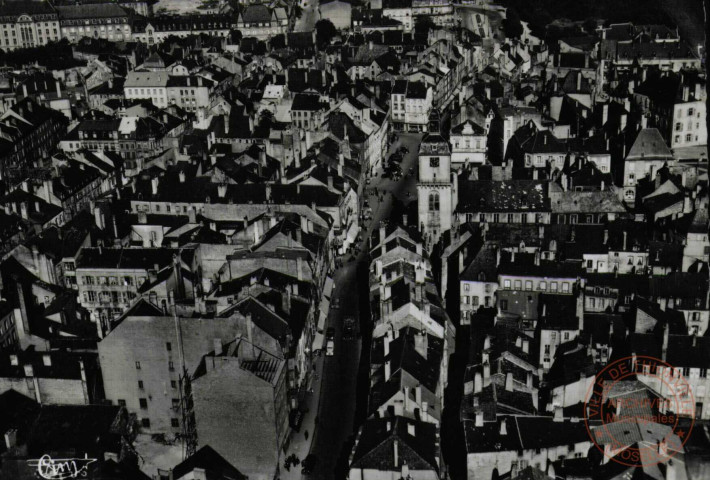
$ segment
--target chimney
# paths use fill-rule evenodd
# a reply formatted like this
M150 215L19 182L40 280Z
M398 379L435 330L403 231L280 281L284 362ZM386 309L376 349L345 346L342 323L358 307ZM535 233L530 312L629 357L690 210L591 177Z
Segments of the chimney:
M17 290L20 314L20 320L22 324L22 330L24 333L29 335L31 332L28 317L26 302L23 286L18 277L14 277L15 282Z
M689 98L689 86L685 85L684 87L683 85L683 90L682 97L684 102L688 102Z
M57 79L55 82L57 97L61 97L61 86L59 81Z
M483 381L481 373L477 371L474 376L474 394L480 393L482 391L483 387Z
M103 212L102 212L100 208L101 207L95 206L93 211L96 225L99 229L104 230L105 228L105 220Z
M513 392L513 375L511 372L507 372L509 373L506 373L505 386L505 390L509 392Z
M415 348L416 352L420 354L424 359L427 359L428 347L428 335L423 331L422 331L414 336Z
M408 216L407 214L403 214L402 219L402 223L405 228L408 224Z
M623 242L622 251L627 251L627 240L628 234L626 230L624 230L623 233Z
M221 339L217 338L213 339L213 344L215 355L216 356L221 356L223 353L223 347Z
M179 182L181 183L185 183L186 179L186 175L184 171L180 171L179 174Z
M499 434L502 435L507 435L507 429L506 420L504 417L502 420L501 418L499 429Z
M485 361L483 365L483 386L484 388L491 384L490 372L490 365L488 361Z
M391 365L389 360L386 360L384 366L384 371L385 381L387 381L390 379L391 373Z
M154 177L151 179L152 195L156 196L158 193L159 177Z
M526 381L526 385L528 389L532 389L533 387L533 372L531 371L527 371Z
M399 450L398 441L396 438L393 442L394 454L394 466L395 468L399 467Z
M138 213L138 223L141 224L147 224L147 213L143 211L139 212Z
M529 353L529 340L525 339L522 342L522 349L525 354Z
M6 449L11 450L17 446L17 430L15 429L11 429L4 433Z
M562 422L563 420L563 410L561 406L555 406L554 409L554 416L553 421L556 422Z
M28 219L28 207L26 202L22 202L21 201L20 206L21 217L26 220Z
M51 367L52 366L52 362L51 357L49 354L44 354L42 357L43 361L43 365L47 367Z
M663 329L663 333L662 354L662 361L665 362L667 357L667 352L669 340L669 327L668 323L665 323Z
M602 116L602 126L606 124L608 120L609 106L609 104L605 104L603 105ZM608 150L608 138L607 140L607 152Z
M297 277L299 281L303 281L303 260L300 256L297 259Z
M227 191L227 185L225 184L219 184L217 188L218 197L221 198L225 198Z
M475 427L483 427L484 423L484 416L483 412L479 412L481 411L477 412L476 411L475 422Z

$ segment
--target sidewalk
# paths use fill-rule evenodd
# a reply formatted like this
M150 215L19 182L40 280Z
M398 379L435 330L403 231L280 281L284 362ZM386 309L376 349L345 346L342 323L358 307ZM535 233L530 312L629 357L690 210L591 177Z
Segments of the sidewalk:
M280 464L281 480L300 480L304 477L301 473L301 465L292 466L288 472L284 467L285 459L294 453L301 461L308 455L313 441L316 428L315 421L318 411L323 375L323 367L325 359L325 352L322 355L316 358L316 369L312 374L309 387L313 391L306 394L305 404L309 411L305 412L299 433L292 429L291 438L291 442L286 453L281 455ZM306 440L305 432L309 432Z

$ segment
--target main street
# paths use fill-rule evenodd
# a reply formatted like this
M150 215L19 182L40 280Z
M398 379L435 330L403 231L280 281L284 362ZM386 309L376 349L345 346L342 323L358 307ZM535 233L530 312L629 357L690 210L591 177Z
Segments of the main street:
M313 473L303 478L330 480L334 478L334 470L343 446L354 431L353 419L355 414L356 382L361 352L361 340L343 340L342 335L343 318L347 316L358 316L358 287L356 283L357 262L367 262L367 255L364 250L366 240L373 231L379 228L380 221L388 219L392 209L392 194L404 202L416 200L416 161L421 135L400 134L399 140L391 145L385 161L393 151L403 145L409 150L401 164L403 172L407 172L410 167L414 168L414 175L397 181L382 178L381 167L371 179L368 189L375 187L385 196L381 203L375 196L365 196L373 210L373 218L362 231L361 252L350 262L349 255L345 257L343 267L337 270L334 277L335 285L331 300L331 306L338 297L342 305L337 309L331 308L326 328L332 327L335 331L335 354L331 357L325 357L320 394L320 402L317 415L318 419L310 452L317 457L317 463Z

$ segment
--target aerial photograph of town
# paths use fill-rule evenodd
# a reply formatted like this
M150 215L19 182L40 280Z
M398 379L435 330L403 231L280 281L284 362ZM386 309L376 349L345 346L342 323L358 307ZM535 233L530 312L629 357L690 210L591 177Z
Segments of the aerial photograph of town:
M0 480L710 480L710 271L706 29L710 30L710 0L0 0Z

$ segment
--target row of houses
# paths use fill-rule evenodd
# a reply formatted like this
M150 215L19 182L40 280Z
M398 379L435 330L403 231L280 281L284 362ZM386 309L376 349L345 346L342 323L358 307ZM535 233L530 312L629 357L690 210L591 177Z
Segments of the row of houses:
M383 475L407 478L447 478L447 471L442 457L440 436L445 392L448 382L449 357L453 353L456 331L441 303L432 277L431 267L418 230L405 225L381 226L370 241L369 297L371 319L361 320L364 328L372 329L369 357L369 393L367 405L368 418L359 429L349 461L349 478L379 478Z

